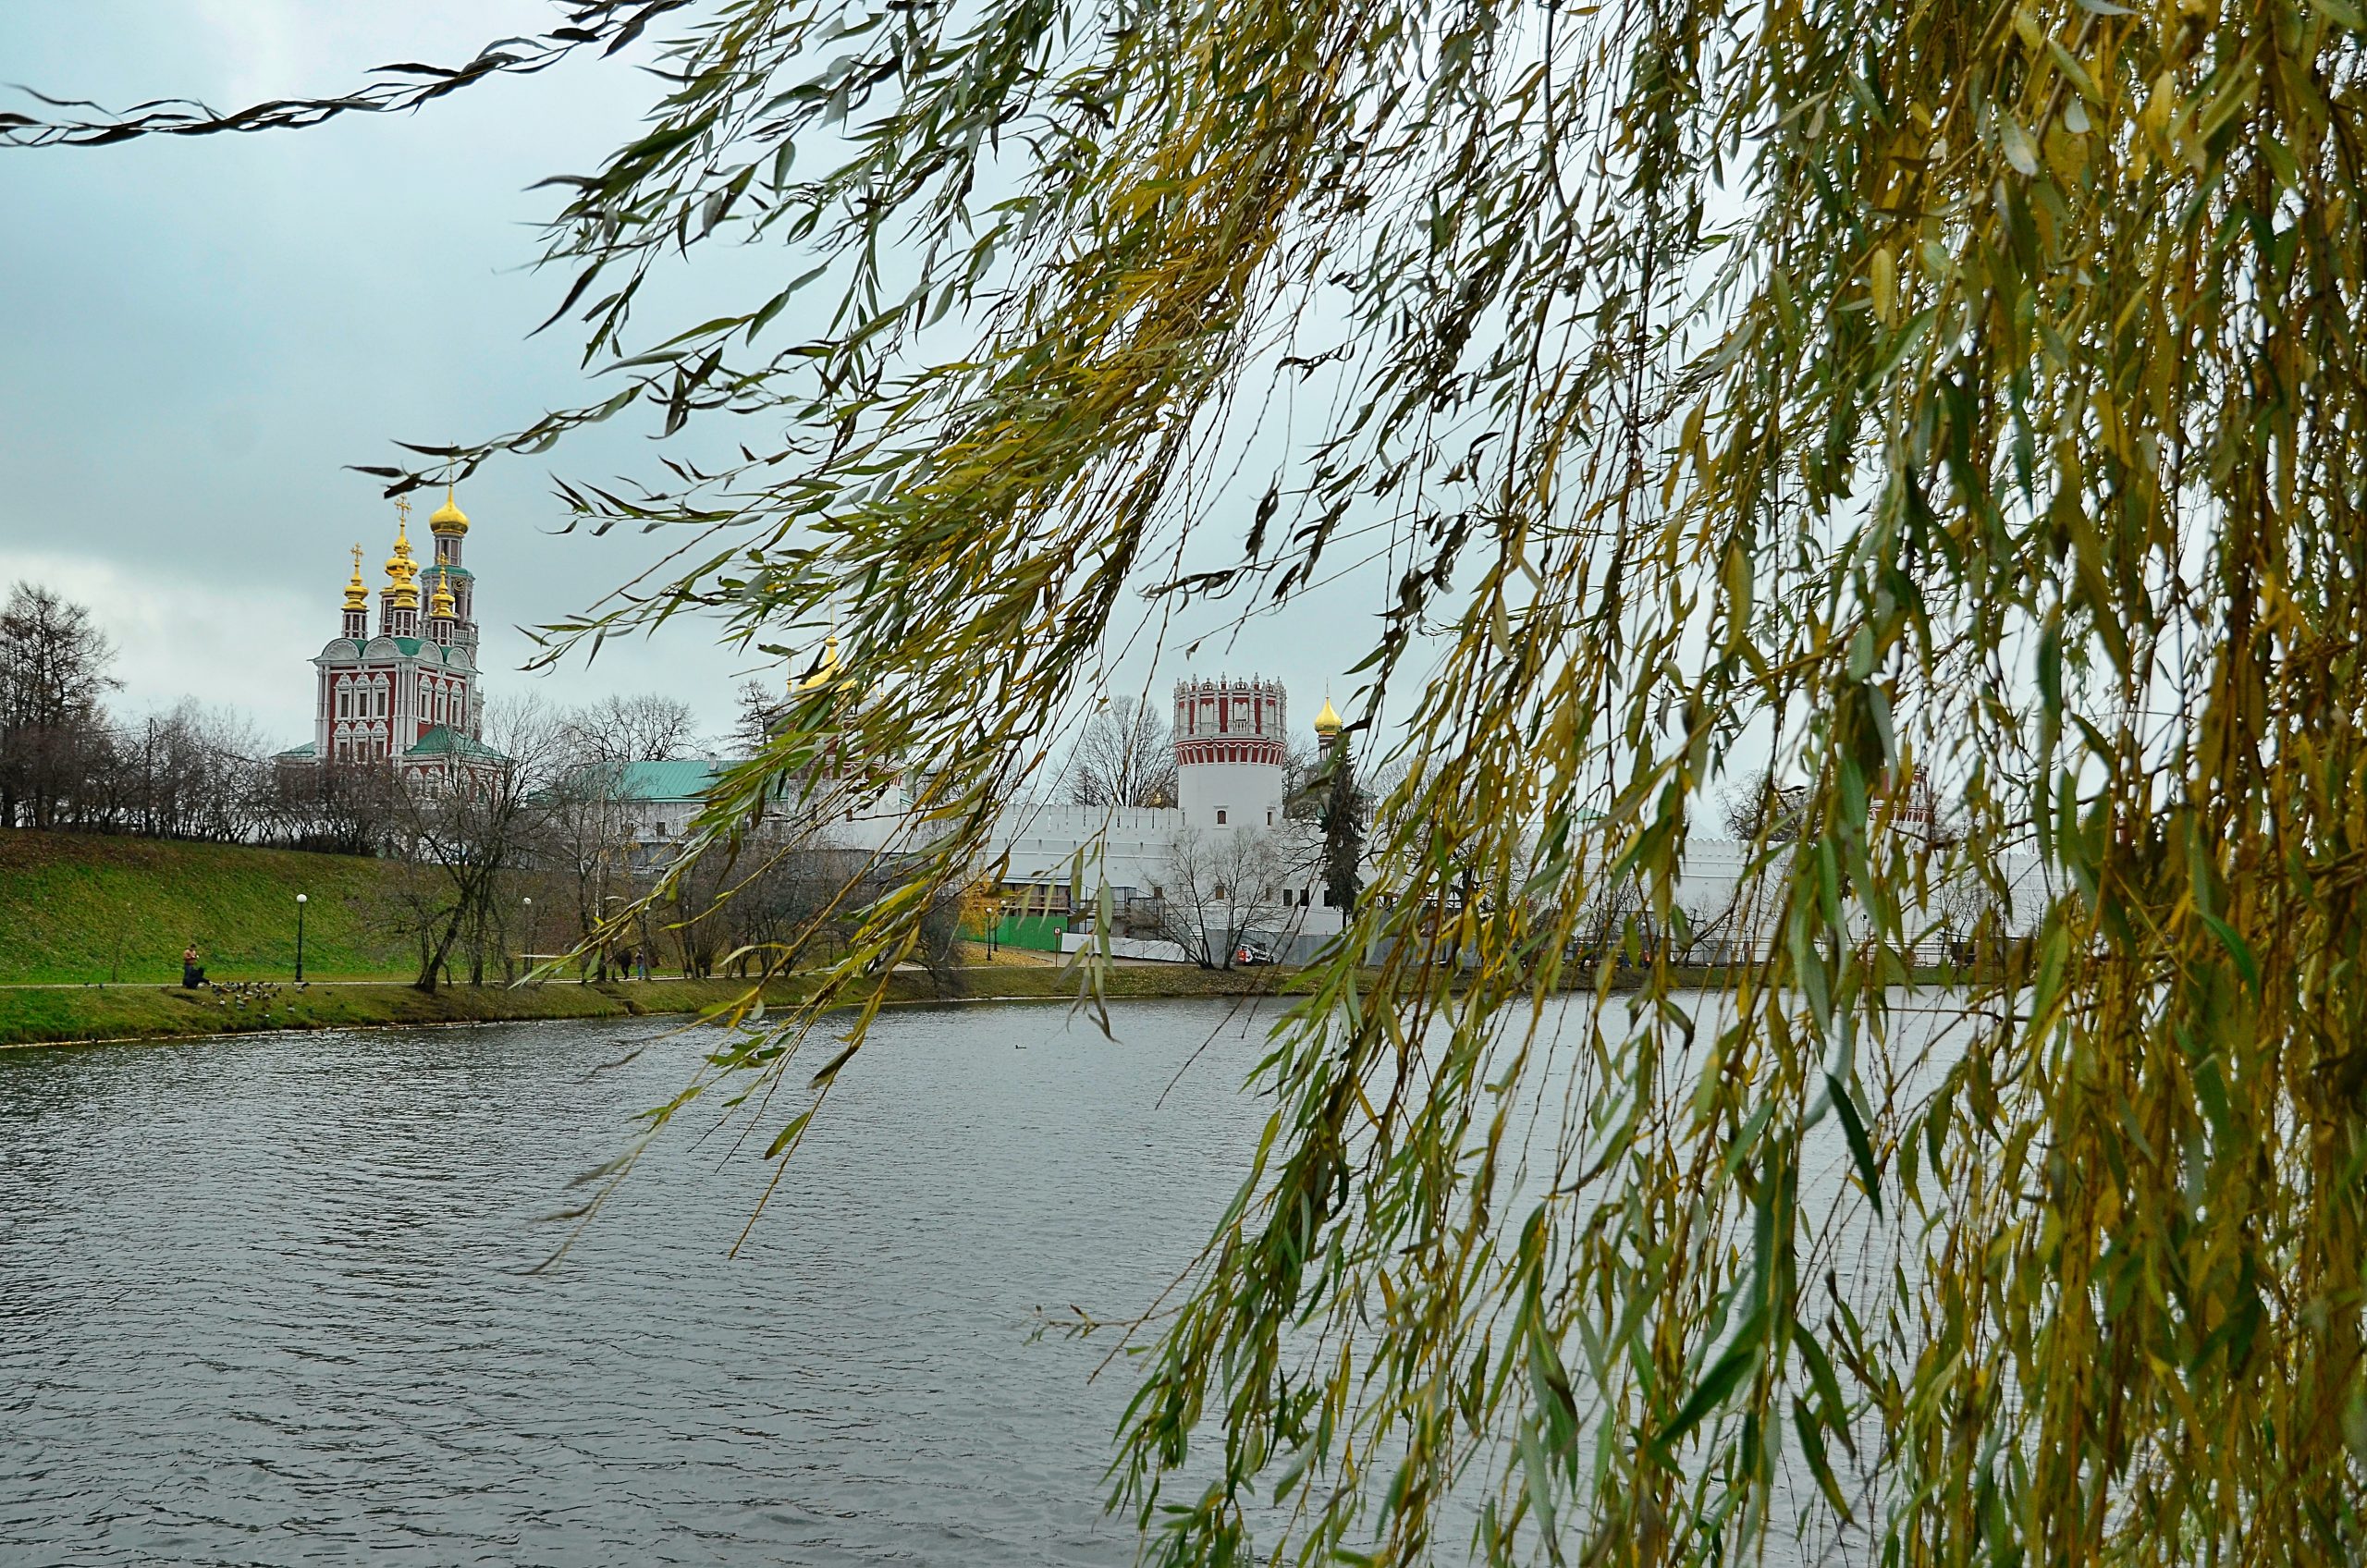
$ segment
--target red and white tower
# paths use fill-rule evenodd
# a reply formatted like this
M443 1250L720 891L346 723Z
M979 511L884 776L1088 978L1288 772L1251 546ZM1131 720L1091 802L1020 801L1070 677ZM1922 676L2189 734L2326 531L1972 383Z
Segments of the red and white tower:
M1277 826L1282 821L1285 794L1286 696L1282 683L1255 677L1180 680L1176 686L1173 729L1179 803L1187 826L1203 828Z

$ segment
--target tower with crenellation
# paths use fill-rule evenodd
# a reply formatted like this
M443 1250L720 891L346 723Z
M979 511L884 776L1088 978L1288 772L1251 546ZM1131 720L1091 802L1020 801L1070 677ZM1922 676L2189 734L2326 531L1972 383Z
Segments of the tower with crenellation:
M1274 827L1282 820L1287 781L1286 693L1280 680L1222 677L1180 680L1175 687L1172 732L1177 769L1177 799L1185 826L1198 828Z

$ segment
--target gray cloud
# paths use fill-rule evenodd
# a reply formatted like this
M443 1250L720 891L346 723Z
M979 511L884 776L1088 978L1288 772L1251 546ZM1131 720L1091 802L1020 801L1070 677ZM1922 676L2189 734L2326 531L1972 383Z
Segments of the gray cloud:
M589 166L633 125L650 88L630 61L578 62L539 78L479 86L415 116L347 119L305 132L14 153L0 159L11 237L0 262L0 579L40 577L92 604L122 647L129 705L164 706L186 694L237 703L291 742L309 733L310 657L332 633L353 542L375 568L392 536L392 509L348 463L392 461L390 440L448 440L508 428L588 391L565 333L528 339L562 285L527 268L550 193L525 190L545 175ZM14 80L111 104L184 94L220 104L340 88L386 59L464 57L492 35L546 25L551 12L533 0L333 9L279 0L86 0L74 6L0 10L0 51ZM542 466L513 459L479 475L464 491L490 667L515 670L532 650L516 626L547 622L587 606L656 559L660 539L554 537L563 515ZM1368 574L1193 657L1162 657L1158 677L1220 667L1282 674L1309 717L1332 670L1367 643L1379 586ZM721 729L747 658L715 645L710 629L678 622L655 641L629 641L539 680L554 700L577 701L606 690L665 689ZM657 296L693 320L791 263L783 252L744 251L706 262ZM652 470L647 429L621 422L570 442L546 459L579 480ZM495 674L494 689L516 690L527 677Z

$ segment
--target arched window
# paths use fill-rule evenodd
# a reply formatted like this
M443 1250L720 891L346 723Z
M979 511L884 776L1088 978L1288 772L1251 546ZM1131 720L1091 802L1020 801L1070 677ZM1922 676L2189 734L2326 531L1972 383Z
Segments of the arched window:
M1225 808L1218 808L1215 815L1216 825L1222 826L1227 824L1227 812ZM1218 896L1221 898L1221 892L1220 888Z

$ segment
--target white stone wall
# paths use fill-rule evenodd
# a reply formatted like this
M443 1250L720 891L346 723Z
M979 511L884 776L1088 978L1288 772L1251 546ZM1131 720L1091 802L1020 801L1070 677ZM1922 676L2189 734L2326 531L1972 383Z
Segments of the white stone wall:
M1163 880L1162 870L1175 836L1184 823L1186 813L1173 808L1073 806L1015 802L1005 807L995 827L989 852L1008 857L1011 880L1066 880L1079 851L1099 845L1098 871L1088 868L1088 879L1146 896Z
M1179 766L1177 776L1181 821L1207 831L1220 827L1271 827L1282 824L1284 801L1284 773L1282 767L1253 763L1220 763Z

